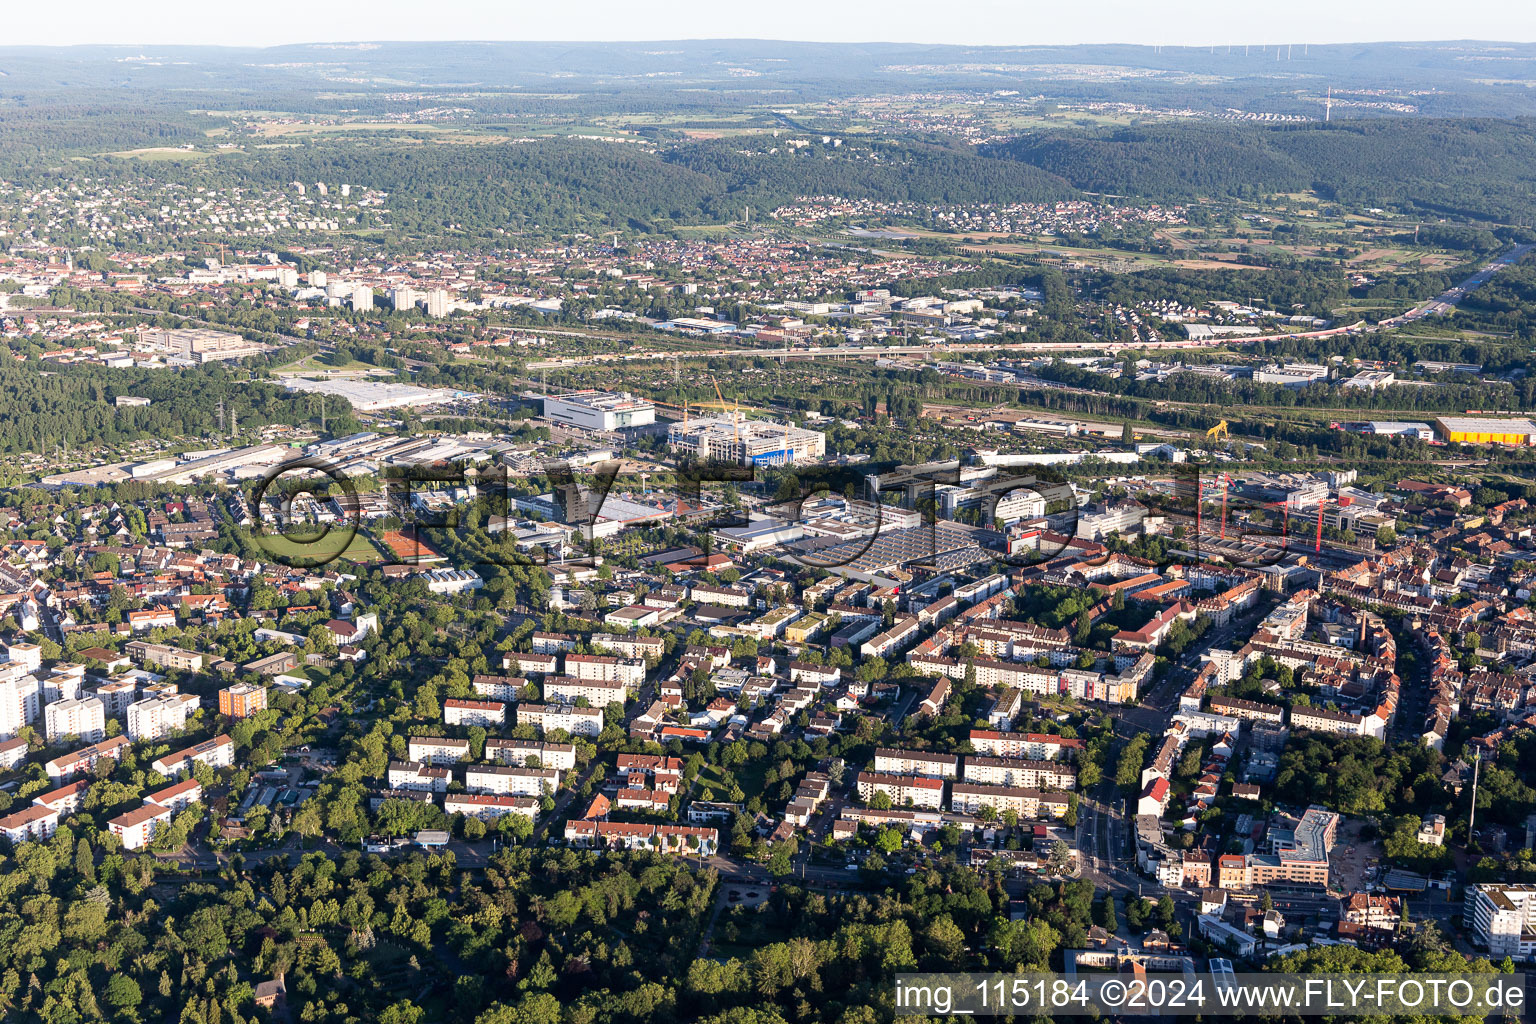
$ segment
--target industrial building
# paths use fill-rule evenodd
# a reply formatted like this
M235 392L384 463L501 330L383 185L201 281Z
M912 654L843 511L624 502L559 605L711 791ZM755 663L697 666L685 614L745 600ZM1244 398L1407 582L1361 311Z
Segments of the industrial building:
M825 436L819 432L763 420L731 420L712 418L696 418L673 424L668 433L669 443L679 456L705 461L724 462L746 465L784 465L821 458L825 453Z
M240 335L203 328L183 328L144 331L139 334L139 343L149 351L165 354L168 362L196 365L211 362L236 360L265 353L269 347L259 342L250 341Z
M285 382L289 390L343 397L356 410L366 412L441 404L480 397L472 393L445 388L430 388L398 383L367 380L343 379L312 380L305 378L294 378Z
M1436 419L1436 426L1443 439L1450 443L1525 445L1536 444L1536 424L1529 419L1517 418L1448 417Z
M655 407L650 401L625 393L586 390L555 396L547 396L544 400L544 416L554 422L594 431L610 431L649 425L655 423Z

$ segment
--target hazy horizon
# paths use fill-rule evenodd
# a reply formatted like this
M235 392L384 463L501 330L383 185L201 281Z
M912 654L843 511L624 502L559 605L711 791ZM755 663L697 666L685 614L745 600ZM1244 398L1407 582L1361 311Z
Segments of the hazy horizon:
M969 0L936 22L931 5L910 0L878 5L865 2L823 3L787 0L771 11L733 10L690 0L649 8L600 0L576 12L532 5L502 5L480 0L447 0L432 7L428 18L419 5L392 0L370 3L348 0L328 6L325 19L315 18L313 6L282 0L266 5L259 20L244 16L244 8L218 9L184 0L164 0L146 8L88 0L71 7L74 16L63 39L55 12L41 8L18 8L7 25L6 46L142 46L201 45L248 47L317 44L359 45L388 42L644 42L739 40L1000 46L1106 44L1181 46L1352 44L1391 42L1530 42L1536 39L1536 6L1487 0L1462 5L1454 22L1446 20L1444 6L1420 0L1342 5L1310 0L1289 4L1281 21L1267 8L1244 9L1207 0L1180 5L1176 13L1127 0L1109 0L1089 12L1001 0ZM1454 29L1474 25L1480 30L1470 36Z

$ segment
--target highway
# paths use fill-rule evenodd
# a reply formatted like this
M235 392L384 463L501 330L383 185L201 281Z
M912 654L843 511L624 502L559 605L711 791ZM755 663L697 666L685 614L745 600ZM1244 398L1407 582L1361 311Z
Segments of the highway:
M1426 303L1419 305L1398 317L1379 322L1382 329L1403 326L1431 316L1448 316L1466 296L1484 284L1499 271L1519 262L1532 248L1532 244L1519 244L1502 254L1480 269L1469 278Z

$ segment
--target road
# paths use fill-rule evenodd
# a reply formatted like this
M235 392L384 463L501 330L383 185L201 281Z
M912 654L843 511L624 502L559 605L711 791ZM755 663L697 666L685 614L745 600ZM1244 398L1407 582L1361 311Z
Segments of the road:
M1380 322L1380 327L1387 328L1402 326L1433 316L1448 316L1465 297L1487 282L1494 274L1516 263L1534 247L1530 244L1519 244L1494 259L1464 281L1433 299L1397 317Z

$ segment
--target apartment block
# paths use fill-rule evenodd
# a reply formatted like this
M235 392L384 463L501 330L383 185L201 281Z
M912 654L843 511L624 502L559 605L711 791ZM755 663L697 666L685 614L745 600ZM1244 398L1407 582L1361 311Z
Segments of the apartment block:
M454 764L468 760L470 756L470 742L466 739L457 739L427 736L417 736L408 738L408 756L411 761L437 765Z
M464 793L445 796L444 809L449 816L460 814L486 821L491 821L508 814L517 814L534 820L539 812L539 800L530 796L519 796L484 793Z
M435 766L416 761L404 762L391 761L388 766L386 776L388 787L392 790L407 790L436 793L446 793L452 774L448 768Z
M34 804L0 818L0 833L14 844L20 842L46 839L56 831L61 817L59 812L43 805Z
M151 804L177 812L202 799L204 789L196 779L188 779L183 781L150 793L143 798L146 804Z
M1477 885L1470 892L1472 930L1477 944L1487 948L1492 958L1507 956L1517 960L1536 960L1536 884L1489 883Z
M493 701L476 701L457 698L446 698L443 703L443 712L445 724L452 726L480 726L488 728L501 728L506 722L506 704Z
M105 708L97 698L91 697L83 699L65 699L47 705L44 709L46 735L51 744L66 737L73 736L87 742L97 742L105 736Z
M219 714L231 718L246 718L252 716L267 708L267 693L264 687L248 683L240 683L220 690L218 697L218 706Z
M1085 745L1083 740L1046 734L1002 732L988 730L972 729L970 733L970 742L975 753L996 757L1019 758L1034 760L1054 760L1075 758Z
M152 762L151 768L159 774L170 777L185 769L190 771L194 764L203 763L215 768L231 766L233 762L234 745L230 736L222 734L209 740L164 756Z
M900 775L906 774L948 779L957 777L959 760L957 756L879 747L875 753L873 768L876 773Z
M194 694L177 694L143 699L129 706L126 715L126 733L134 741L159 739L185 727L188 716L199 707L199 699Z
M625 683L594 680L583 680L568 676L554 676L545 680L542 695L547 702L573 704L584 698L592 708L604 708L611 703L625 704L628 696L628 689Z
M174 812L169 808L146 802L141 806L110 820L108 826L113 835L117 836L126 850L134 850L146 846L154 837L159 830L171 822Z
M944 785L942 780L913 775L896 775L873 772L861 772L857 779L858 792L861 800L867 803L878 793L884 793L895 807L912 806L937 810L942 808Z
M486 766L471 766L466 769L465 786L468 791L475 793L489 793L505 795L540 796L547 790L552 792L559 788L561 772L550 768L525 768L506 765Z
M565 658L564 670L566 675L585 681L594 680L611 683L620 683L631 688L639 687L645 680L645 662L639 659L594 655L568 654Z
M1057 761L990 757L969 754L964 761L964 781L981 784L1056 790L1072 790L1076 784L1077 770L1069 764Z
M103 758L120 759L122 752L131 746L130 742L125 736L116 736L54 759L45 764L45 770L50 779L59 780L68 778L77 773L87 771L99 760Z
M604 711L597 707L579 707L567 704L521 704L516 709L517 724L533 724L543 735L553 730L563 730L567 735L595 738L601 734L604 723Z
M557 743L526 740L491 738L485 744L485 759L515 766L528 766L534 759L540 767L568 771L575 768L576 758L574 745L567 743Z
M952 785L951 808L955 812L974 815L981 813L983 808L991 808L999 817L1012 810L1019 819L1058 819L1065 816L1070 804L1065 794L1042 791L1037 789L1007 786L979 785L967 782L957 782Z

